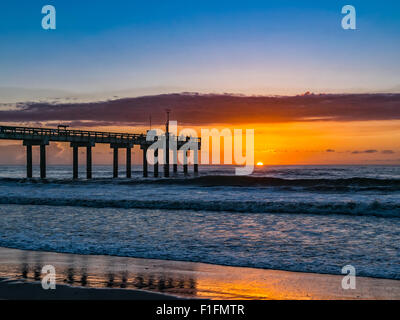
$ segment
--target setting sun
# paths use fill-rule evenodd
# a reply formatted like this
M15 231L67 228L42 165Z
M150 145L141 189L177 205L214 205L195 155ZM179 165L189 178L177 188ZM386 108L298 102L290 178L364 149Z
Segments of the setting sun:
M255 165L259 166L263 166L263 162L257 162L257 164Z

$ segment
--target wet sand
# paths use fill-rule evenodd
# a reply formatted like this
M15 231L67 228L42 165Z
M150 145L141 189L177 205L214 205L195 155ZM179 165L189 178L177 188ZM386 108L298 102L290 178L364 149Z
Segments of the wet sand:
M106 256L68 254L0 248L0 278L7 279L0 282L0 299L131 299L135 300L170 299L175 297L209 299L380 299L400 299L400 280L394 280L357 277L356 290L344 290L341 286L343 277L339 275L331 275L224 266L199 263ZM43 276L41 270L44 265L53 265L56 270L56 290L43 290L40 283Z
M172 296L150 292L135 290L101 288L94 288L78 287L67 285L57 285L55 290L44 290L40 282L31 282L23 280L0 279L0 299L13 300L176 300L177 298Z

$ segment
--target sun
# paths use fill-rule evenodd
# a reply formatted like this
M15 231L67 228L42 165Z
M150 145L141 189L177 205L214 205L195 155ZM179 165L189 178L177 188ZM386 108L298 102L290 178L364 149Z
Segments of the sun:
M258 161L256 165L259 166L263 166L264 165L263 162L260 161L259 163Z

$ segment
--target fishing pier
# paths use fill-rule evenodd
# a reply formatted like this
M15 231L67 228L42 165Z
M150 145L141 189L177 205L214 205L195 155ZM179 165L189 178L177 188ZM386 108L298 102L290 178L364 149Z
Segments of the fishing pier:
M40 178L46 179L46 147L51 142L62 142L69 143L73 151L73 168L72 173L73 179L78 179L78 154L79 148L86 148L86 179L92 179L92 150L96 144L109 144L111 149L113 149L113 177L118 178L118 161L119 149L126 149L126 177L131 179L132 148L136 145L140 146L143 156L143 176L148 178L148 162L147 151L154 142L147 139L147 134L137 134L106 132L75 130L71 130L66 127L60 125L57 129L49 128L16 127L8 126L0 126L0 139L5 140L20 140L26 148L26 172L27 178L32 178L32 147L37 145L40 149ZM164 176L169 178L170 170L170 150L178 152L181 149L184 158L183 167L184 174L188 173L188 150L184 147L187 142L193 142L197 147L189 149L195 153L194 160L194 173L198 173L198 150L200 150L201 144L200 138L186 137L183 139L173 136L168 132L161 138L165 139L166 153L164 165ZM153 162L154 169L153 172L155 177L159 177L158 161ZM174 155L173 160L173 172L177 172L178 168L178 164ZM153 154L157 157L159 149L155 149ZM171 149L169 145L176 145ZM170 143L174 140L174 144Z

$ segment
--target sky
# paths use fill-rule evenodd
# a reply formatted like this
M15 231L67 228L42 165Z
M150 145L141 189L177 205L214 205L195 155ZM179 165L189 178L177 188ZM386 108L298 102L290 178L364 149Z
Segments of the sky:
M76 93L111 92L129 91L137 94L164 91L231 92L251 94L295 94L308 90L316 92L355 92L400 90L400 41L400 3L396 1L350 1L357 11L357 30L343 30L341 26L342 8L349 1L267 1L127 1L123 0L105 1L17 1L4 0L0 13L0 87L14 87L30 89L50 89ZM43 4L52 4L56 9L56 30L42 30L41 25Z
M54 126L61 122L85 129L137 132L147 128L148 116L152 114L154 125L162 126L165 105L172 109L172 117L186 126L191 126L199 130L203 127L254 128L256 135L256 160L271 164L400 164L400 95L386 95L400 92L400 2L383 0L319 1L224 1L103 1L69 1L3 0L0 12L0 123L9 125ZM24 163L24 150L20 143L0 140L0 164ZM53 152L48 152L49 164L70 163L72 158L68 145L52 144ZM357 17L357 30L344 30L341 25L343 5L355 6ZM48 3L56 7L56 30L42 30L42 7ZM94 164L111 163L111 153L106 147L95 147ZM273 95L294 96L293 100L283 97L279 101L259 100L239 100L238 93L248 96ZM198 92L202 94L214 94L212 101L205 101L201 95L165 96L160 94ZM124 98L152 95L151 101L144 105L141 100L117 100ZM341 97L345 94L369 93L374 95ZM308 91L317 95L303 99L302 94ZM228 102L224 93L236 94ZM7 110L18 101L19 109ZM118 107L111 102L102 103L113 98ZM138 152L134 161L141 162ZM333 96L319 98L321 93ZM42 101L38 105L28 101ZM52 109L57 104L57 113Z

